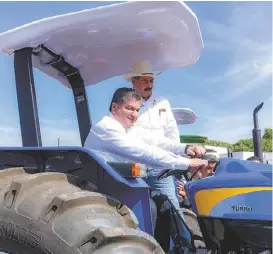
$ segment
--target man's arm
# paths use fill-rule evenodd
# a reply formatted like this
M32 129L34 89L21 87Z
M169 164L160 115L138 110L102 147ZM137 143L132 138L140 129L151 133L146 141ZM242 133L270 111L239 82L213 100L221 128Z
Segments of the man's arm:
M155 135L143 135L142 137L138 136L138 139L142 139L145 143L150 144L151 144L169 152L179 155L186 155L186 151L185 150L187 146L187 144L183 144L179 142L173 140L169 138L163 137L159 137Z
M121 132L113 127L107 126L107 129L104 125L103 128L101 126L99 127L92 128L86 142L85 147L90 149L99 150L121 156L126 159L136 162L144 164L151 167L158 168L173 169L177 169L186 170L189 165L189 160L180 156L174 154L162 149L157 147L154 145L150 145L130 135Z

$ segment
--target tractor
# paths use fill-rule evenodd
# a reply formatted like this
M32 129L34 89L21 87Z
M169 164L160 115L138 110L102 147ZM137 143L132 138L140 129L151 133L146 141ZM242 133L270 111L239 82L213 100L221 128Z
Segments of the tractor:
M203 42L197 17L189 7L182 2L168 2L127 2L46 18L21 26L0 34L0 52L14 58L14 69L22 143L22 147L0 147L0 251L7 253L29 254L33 253L62 254L143 253L161 254L165 252L154 238L151 215L150 188L142 178L146 173L133 163L113 163L104 159L97 152L81 147L44 147L42 144L33 73L34 68L57 80L73 92L81 141L83 145L92 125L86 94L88 87L106 79L127 73L134 62L144 57L149 59L158 71L194 65L200 57L203 49ZM271 252L272 248L271 238L272 222L272 171L269 165L226 158L219 161L215 175L201 180L188 182L185 187L192 211L196 215L207 253L256 253ZM199 249L195 245L194 240L200 240L174 209L174 216L183 223L191 236L190 245L184 246L182 235L169 236L173 243L167 253L198 253ZM187 177L187 171L174 171L166 169L165 177L179 174Z

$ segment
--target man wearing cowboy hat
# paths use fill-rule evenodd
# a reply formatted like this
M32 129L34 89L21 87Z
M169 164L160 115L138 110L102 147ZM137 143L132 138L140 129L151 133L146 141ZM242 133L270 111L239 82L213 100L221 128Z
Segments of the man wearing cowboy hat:
M163 137L168 138L175 142L180 143L180 137L178 127L169 103L167 99L162 97L155 97L152 93L154 85L154 78L160 75L162 73L154 73L151 63L146 60L142 60L133 65L131 73L124 75L124 79L132 84L135 89L142 97L141 106L138 119L129 131L132 134L136 136L146 136L158 138ZM159 169L149 169L146 181L152 190L158 191L168 197L176 208L178 211L180 208L179 201L176 192L176 188L172 177L162 179L158 179ZM198 146L187 146L185 153L194 157L205 155L205 148ZM191 153L190 150L195 152Z
M130 130L129 133L137 136L146 136L158 138L159 137L163 137L171 139L172 141L180 143L180 137L178 127L170 106L168 100L162 97L155 97L152 93L154 85L154 78L160 75L162 73L154 73L150 62L146 60L142 60L133 65L131 73L124 75L124 79L132 84L135 89L142 97L141 106L138 119ZM177 208L179 208L179 202L176 193L174 182L172 177L159 180L157 179L158 171L157 169L150 169L148 179L147 177L147 182L153 189L157 190L166 195L167 195ZM204 147L194 146L194 149L189 149L185 151L189 155L190 150L195 150L200 156L206 153ZM191 156L196 155L192 153Z
M180 142L180 137L178 127L170 107L170 105L167 99L160 97L156 97L152 95L154 84L154 78L160 75L162 73L153 73L152 66L150 62L146 60L138 62L134 64L132 68L132 72L124 76L125 80L131 82L136 91L142 96L142 105L138 121L134 124L134 132L139 131L143 132L144 131L149 133L150 136L152 130L153 134L167 137L175 141Z

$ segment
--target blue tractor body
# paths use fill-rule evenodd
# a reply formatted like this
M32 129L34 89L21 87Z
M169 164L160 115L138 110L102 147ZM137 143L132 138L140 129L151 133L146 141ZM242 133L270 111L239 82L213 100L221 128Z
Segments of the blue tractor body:
M229 249L237 249L243 244L254 244L258 254L260 250L273 248L271 242L272 234L272 169L270 165L227 158L221 159L214 176L195 181L188 182L185 187L193 211L197 216L198 222L206 244L206 248L215 251L220 249L223 254ZM67 174L73 183L85 189L102 193L110 196L119 202L126 205L133 211L139 222L139 229L153 236L153 230L149 187L143 179L125 177L112 167L100 156L94 151L79 147L27 147L17 148L7 147L0 150L1 169L23 166L28 173L49 172L58 172ZM171 243L173 248L172 238Z
M2 53L14 55L14 70L23 147L0 147L0 170L12 167L23 167L26 172L32 174L43 172L57 172L66 174L71 182L85 190L98 192L111 197L132 209L139 222L139 229L153 236L153 228L151 216L150 189L143 179L122 174L107 161L93 151L80 147L43 147L41 136L33 73L33 67L58 80L72 91L77 115L81 144L83 146L92 125L86 92L86 87L111 77L121 75L128 71L135 60L145 56L150 59L155 68L166 69L188 66L194 64L199 58L204 47L197 18L193 12L183 3L179 2L140 2L125 3L60 16L43 20L0 34L0 49ZM222 159L214 176L188 183L185 186L193 211L196 215L207 247L213 253L237 253L250 254L249 248L256 253L272 249L271 239L272 221L272 176L271 165L258 164L231 159ZM175 247L176 251L168 253L185 253L181 245ZM110 29L109 24L115 27Z
M49 172L58 172L68 174L80 186L86 186L86 182L89 186L87 189L108 195L131 208L139 222L139 228L148 234L153 235L152 223L150 210L149 187L143 179L139 178L126 178L121 175L104 160L91 150L80 147L18 147L14 148L10 147L0 147L0 162L1 169L12 167L24 167L26 171L30 173Z
M229 246L235 249L240 249L240 245L248 245L257 247L255 253L263 250L272 248L272 165L264 164L248 161L238 160L230 158L226 158L221 160L214 175L201 180L188 183L185 187L188 196L193 210L197 214L201 229L205 238L207 247L212 249L217 246L224 250Z
M237 160L230 158L225 159L222 159L216 171L215 175L202 179L202 181L194 181L187 184L186 187L192 206L193 211L200 216L208 216L233 219L260 220L271 220L272 216L272 165L255 163L250 161Z

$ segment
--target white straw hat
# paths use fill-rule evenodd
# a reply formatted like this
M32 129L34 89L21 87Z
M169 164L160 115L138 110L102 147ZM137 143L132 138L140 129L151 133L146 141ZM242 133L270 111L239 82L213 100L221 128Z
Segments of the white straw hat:
M132 81L130 80L134 77L143 76L155 77L160 75L161 73L162 72L157 73L153 73L152 67L151 63L147 60L143 60L135 63L132 68L132 72L125 75L124 74L124 79L127 81Z

